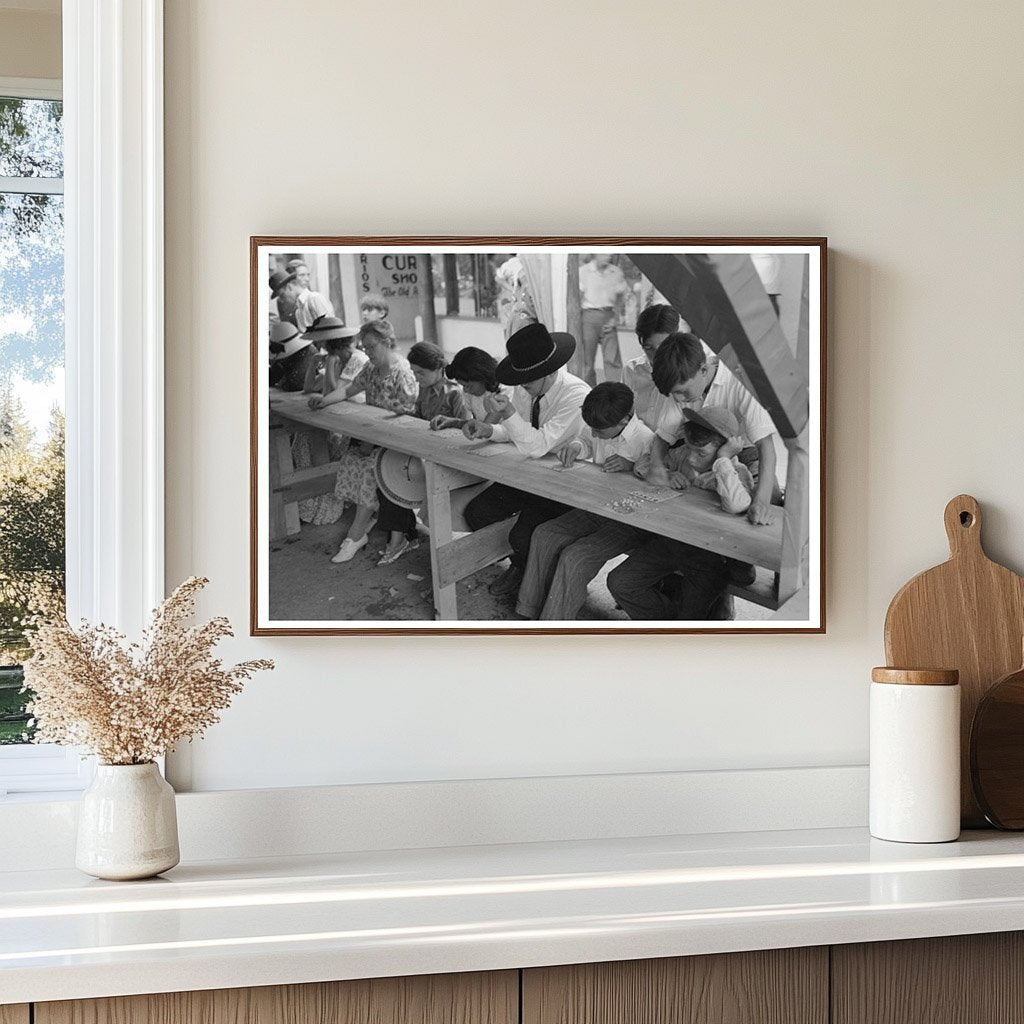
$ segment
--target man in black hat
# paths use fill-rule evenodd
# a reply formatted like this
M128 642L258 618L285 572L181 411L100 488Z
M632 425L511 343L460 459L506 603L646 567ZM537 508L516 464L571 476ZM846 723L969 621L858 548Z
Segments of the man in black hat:
M474 419L463 425L463 433L470 438L512 443L525 455L538 459L559 448L583 432L582 403L590 389L587 384L564 369L577 345L571 334L550 331L542 324L531 322L513 334L506 343L508 356L497 365L497 382L516 386L511 398L500 394L487 397L486 404L501 421L493 424ZM491 593L501 597L519 592L532 535L537 526L568 511L567 505L495 482L467 505L463 516L474 531L519 514L509 536L512 551L510 568L490 586Z

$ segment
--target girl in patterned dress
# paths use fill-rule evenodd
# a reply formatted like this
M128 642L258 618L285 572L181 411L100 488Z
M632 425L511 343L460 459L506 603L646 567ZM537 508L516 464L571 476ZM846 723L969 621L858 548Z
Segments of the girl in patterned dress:
M318 409L346 400L364 392L367 404L397 412L411 413L414 409L418 391L418 385L408 362L396 350L395 331L388 320L378 320L364 324L359 333L360 341L369 361L350 384L342 384L328 395L314 395L308 400L311 408ZM352 440L341 457L334 490L336 499L356 504L356 512L348 531L332 561L338 563L349 561L367 542L367 532L379 504L374 469L375 446Z
M485 398L489 395L504 394L511 398L512 389L498 384L495 375L498 362L488 353L476 347L465 347L459 351L445 368L445 375L462 388L466 411L454 416L450 410L441 410L430 418L431 429L459 428L471 418L490 423L498 422L498 417L487 408Z
M432 343L422 342L413 346L408 355L408 360L419 387L414 413L418 418L430 421L433 429L435 419L449 417L460 423L469 418L462 389L445 376L446 359L442 349ZM389 542L377 565L389 565L420 545L415 511L391 502L379 488L377 495L379 506L378 526L389 532Z

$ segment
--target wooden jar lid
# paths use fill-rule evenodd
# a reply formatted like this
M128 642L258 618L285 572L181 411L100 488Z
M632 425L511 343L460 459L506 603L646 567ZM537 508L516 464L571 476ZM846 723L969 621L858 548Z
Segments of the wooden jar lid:
M904 669L888 667L874 667L872 671L872 681L876 683L912 685L937 685L942 686L957 685L959 681L959 671L955 669Z

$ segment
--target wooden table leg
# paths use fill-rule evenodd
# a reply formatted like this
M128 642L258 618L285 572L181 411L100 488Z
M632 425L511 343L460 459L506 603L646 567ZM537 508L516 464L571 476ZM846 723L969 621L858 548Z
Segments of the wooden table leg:
M442 557L438 549L451 543L453 538L452 523L451 492L452 473L445 467L426 460L426 494L430 536L430 547L435 619L442 620L458 620L456 586L454 581L443 586Z
M782 533L782 549L778 588L779 605L784 604L806 584L806 567L804 559L808 536L809 457L807 447L808 431L806 427L798 438L786 439L785 443L789 454Z
M329 435L328 431L312 429L309 432L309 442L310 462L313 467L330 463Z
M283 479L288 478L293 474L295 469L291 449L290 434L284 424L272 422L269 429L269 538L273 541L299 532L300 528L298 505L296 501L286 502L280 490Z

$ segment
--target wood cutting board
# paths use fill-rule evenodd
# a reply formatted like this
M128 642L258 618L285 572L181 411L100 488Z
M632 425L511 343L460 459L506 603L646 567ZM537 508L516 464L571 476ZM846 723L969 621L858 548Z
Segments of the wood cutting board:
M996 827L1012 830L1024 830L1024 666L993 685L979 702L972 724L970 758L972 787L976 799L987 820Z
M958 495L947 504L944 515L951 559L912 578L892 599L885 619L885 645L887 664L895 668L958 668L962 695L961 722L961 815L964 828L985 827L986 820L974 797L970 778L970 731L976 708L990 686L1020 666L1021 641L1024 636L1024 578L987 558L981 544L982 514L978 502L969 495Z

